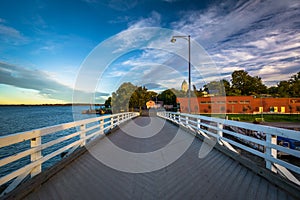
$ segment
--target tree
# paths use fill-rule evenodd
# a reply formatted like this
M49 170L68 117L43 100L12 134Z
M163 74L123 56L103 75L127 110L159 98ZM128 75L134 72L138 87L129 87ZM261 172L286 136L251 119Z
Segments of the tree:
M300 72L299 72L295 75L293 75L289 81L290 83L290 97L300 97Z
M279 96L278 91L278 87L276 86L272 86L268 88L267 93L271 95L273 97L278 97Z
M111 99L113 98L109 97L105 102L104 104L106 108L110 108L111 106Z
M234 96L241 95L241 94L240 90L232 88L229 81L223 79L219 81L213 81L203 86L204 87L204 91L208 92L209 94L213 94L219 96Z
M134 108L138 107L141 110L146 104L146 102L152 99L152 95L157 93L153 92L148 92L146 88L144 87L138 87L132 94L131 98L130 99L129 106L130 108Z
M134 92L137 88L136 86L129 82L125 82L127 83L123 83L117 90L117 91L112 93L111 103L112 109L113 112L116 113L122 111L128 111L130 103L131 97Z
M270 95L271 94L272 96L287 97L300 97L300 72L298 72L298 73L292 76L291 75L291 79L282 81L281 80L277 86L278 87L272 87L268 89Z
M223 83L223 81L213 81L203 86L204 87L204 91L208 92L209 94L213 94L217 96L220 96L225 95L225 89Z
M290 83L287 81L280 81L280 82L277 87L277 91L279 96L282 97L289 97L290 95Z
M165 105L171 105L176 106L177 104L176 99L176 95L171 91L173 90L168 89L162 92L162 93L158 95L158 99L161 101L163 101Z
M261 78L257 76L253 77L248 74L249 73L243 70L237 70L239 71L234 71L232 74L232 80L231 78L232 85L232 89L235 90L240 91L241 93L241 95L252 95L263 94L267 92L267 88L262 82Z
M112 93L112 97L110 97L105 101L105 105L106 107L110 105L111 105L113 113L114 112L115 113L132 110L135 108L139 108L141 110L146 104L146 102L152 99L157 96L157 93L152 91L147 91L146 87L139 86L135 86L131 83L130 82L126 82L121 85L117 90L117 91Z

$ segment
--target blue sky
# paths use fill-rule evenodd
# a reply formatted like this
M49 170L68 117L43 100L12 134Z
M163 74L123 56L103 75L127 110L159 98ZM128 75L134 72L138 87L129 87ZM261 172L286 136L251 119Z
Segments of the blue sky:
M214 63L214 67L207 67L200 58L198 63L197 51L193 51L193 69L192 82L199 88L208 81L224 78L229 80L232 71L242 69L247 70L251 76L261 76L266 85L273 85L300 71L300 2L296 0L270 0L260 1L230 0L226 1L214 0L207 1L163 0L69 0L55 1L29 0L25 1L15 0L1 0L0 8L0 104L60 103L71 102L74 89L82 95L88 95L91 91L95 97L95 101L101 102L124 81L131 81L136 84L146 85L150 89L158 91L171 87L179 88L181 83L187 76L186 69L187 65L186 60L164 48L165 46L186 52L186 44L184 40L170 45L161 41L169 41L166 35L161 37L152 37L151 43L143 44L142 48L126 52L113 60L109 65L105 66L102 76L98 77L97 87L90 89L77 87L79 74L84 67L86 60L96 47L106 42L115 42L118 37L124 39L125 33L137 33L142 37L147 27L163 28L191 36L194 42L200 45ZM128 45L133 45L136 35L125 37L131 41ZM98 51L99 60L104 59L105 52ZM113 47L118 48L114 43Z

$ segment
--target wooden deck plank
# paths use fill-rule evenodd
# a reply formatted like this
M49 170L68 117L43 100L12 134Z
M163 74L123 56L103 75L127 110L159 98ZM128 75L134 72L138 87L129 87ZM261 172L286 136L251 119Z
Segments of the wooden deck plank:
M196 138L189 148L180 158L170 165L164 168L152 172L142 173L134 173L122 172L111 168L105 165L98 160L88 151L83 155L78 158L43 184L32 193L28 195L26 199L212 199L254 199L284 198L288 197L285 192L277 188L267 181L217 150L212 150L205 158L199 159L198 154L202 142ZM107 137L121 148L134 152L147 152L156 150L163 147L173 138L177 131L177 127L167 121L161 130L158 134L148 138L138 139L125 133L121 128ZM140 125L147 126L148 118L144 117L140 117L133 120ZM96 149L103 144L104 140L100 140L95 146ZM155 127L147 127L147 131L155 130ZM150 160L145 160L150 164L156 161ZM127 129L134 131L133 127L127 127ZM162 119L154 119L159 121Z
M248 171L247 169L240 165L240 170L236 170L236 172L238 171L238 173L237 174L233 174L232 178L234 179L230 181L230 182L226 184L227 186L228 187L224 187L224 199L237 199L237 195L231 192L232 191L241 191L242 193L241 187L240 187L243 182L244 178L246 175ZM225 189L228 188L227 190ZM233 184L230 184L231 183Z

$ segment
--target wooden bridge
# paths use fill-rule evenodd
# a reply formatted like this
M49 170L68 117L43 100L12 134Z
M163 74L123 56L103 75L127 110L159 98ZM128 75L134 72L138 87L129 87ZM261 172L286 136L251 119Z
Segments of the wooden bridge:
M0 160L0 166L7 166L17 160L26 156L30 156L31 162L0 178L0 184L7 186L1 196L5 199L281 199L300 199L299 183L289 170L297 175L300 171L300 167L276 158L276 151L282 151L299 158L299 151L279 146L274 142L274 136L282 136L300 140L299 132L207 117L175 113L161 112L158 116L138 117L138 113L125 113L80 121L12 135L0 138L1 147L6 146L27 140L31 140L31 148ZM228 126L263 132L266 136L263 140L238 133L228 128ZM42 171L42 164L47 160L67 151L68 156L49 169ZM79 128L65 136L43 143L41 138L62 130L69 130L75 127ZM240 155L241 151L250 153L262 158L265 168ZM47 155L43 155L43 150L51 146L77 137L77 139L68 143ZM246 140L264 147L263 150L245 143ZM114 150L110 144L112 143L125 151ZM147 156L147 152L155 152L160 154ZM29 180L25 180L29 175L33 176ZM132 152L125 158L126 152ZM143 154L142 158L137 155Z

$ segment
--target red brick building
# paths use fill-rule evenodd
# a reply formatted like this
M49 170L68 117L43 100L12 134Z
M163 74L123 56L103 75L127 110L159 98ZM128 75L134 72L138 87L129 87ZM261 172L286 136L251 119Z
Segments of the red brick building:
M215 96L211 97L191 97L191 113L247 113L252 114L264 112L277 113L300 113L300 98L275 98L269 97L257 98L253 96ZM181 112L188 112L188 98L177 98L177 102L181 104L180 105Z

